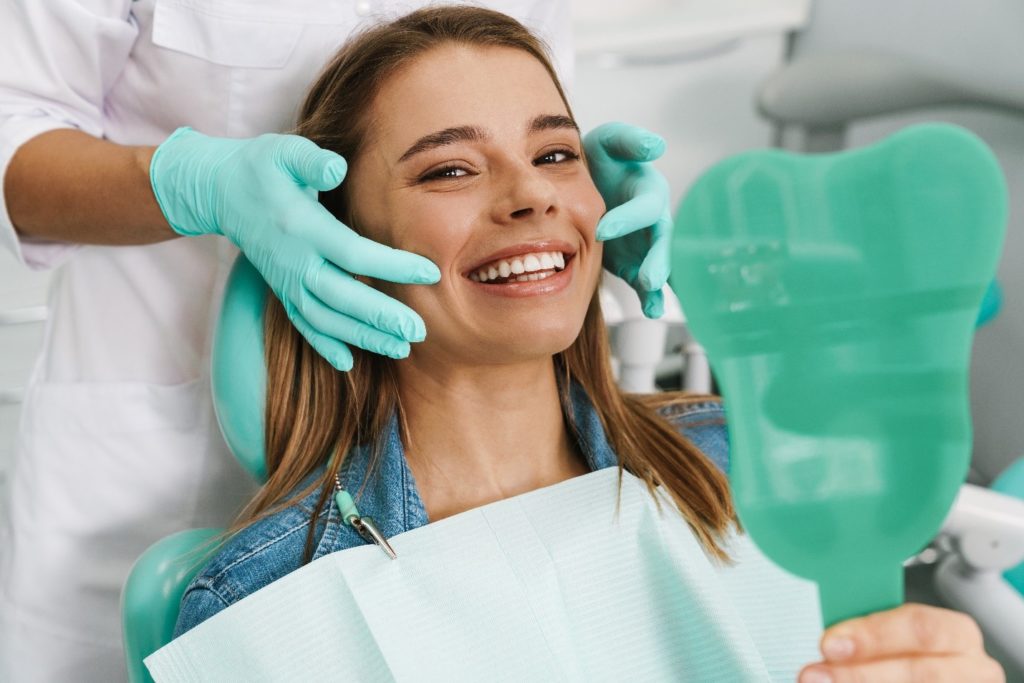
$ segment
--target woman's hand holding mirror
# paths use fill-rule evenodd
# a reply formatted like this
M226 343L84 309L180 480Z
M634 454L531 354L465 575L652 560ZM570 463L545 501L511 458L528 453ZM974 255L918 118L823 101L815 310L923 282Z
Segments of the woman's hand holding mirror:
M971 681L978 683L1004 683L1005 675L1001 666L985 652L980 629L974 620L963 613L922 604L907 603L896 608L841 622L826 631L822 639L823 661L804 668L797 683L933 683Z

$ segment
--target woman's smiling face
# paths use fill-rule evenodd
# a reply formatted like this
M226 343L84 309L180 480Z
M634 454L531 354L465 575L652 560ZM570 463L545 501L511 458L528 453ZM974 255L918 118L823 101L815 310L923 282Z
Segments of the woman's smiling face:
M526 51L503 47L479 47L452 44L436 48L413 60L383 84L369 111L366 140L346 179L353 227L369 238L429 257L441 269L441 282L431 286L411 286L380 282L375 285L413 308L426 321L427 341L412 347L412 358L422 354L472 363L511 362L549 356L568 347L578 335L601 270L602 248L595 238L595 227L605 207L583 161L580 135L548 71Z

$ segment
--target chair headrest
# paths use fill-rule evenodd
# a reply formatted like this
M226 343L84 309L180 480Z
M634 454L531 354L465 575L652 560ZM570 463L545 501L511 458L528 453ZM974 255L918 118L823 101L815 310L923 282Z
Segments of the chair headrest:
M219 426L229 447L238 461L260 484L266 480L264 433L264 413L266 390L266 369L264 357L264 309L268 287L258 272L243 255L239 254L227 279L222 307L214 335L211 357L211 375L213 402Z

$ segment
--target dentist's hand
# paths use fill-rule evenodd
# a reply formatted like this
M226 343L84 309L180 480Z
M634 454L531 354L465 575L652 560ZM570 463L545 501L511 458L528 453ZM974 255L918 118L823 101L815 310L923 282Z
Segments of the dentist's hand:
M234 242L260 273L283 304L290 319L312 346L338 370L348 371L354 362L348 344L397 359L409 355L409 343L426 337L422 319L408 307L355 279L355 274L398 283L433 284L441 277L436 265L424 257L390 248L362 237L334 218L317 200L317 192L337 188L348 170L344 159L300 136L269 134L250 139L228 139L209 137L187 128L180 128L158 147L151 162L150 176L154 194L170 226L181 235L220 234Z
M608 208L597 229L597 239L607 241L604 252L604 267L633 286L640 298L644 313L649 318L659 318L663 312L663 296L661 289L667 281L670 269L669 250L673 224L670 207L669 186L664 176L649 163L661 156L665 148L664 140L653 133L622 123L606 123L585 135L583 142L591 175Z
M897 608L842 622L827 630L822 639L822 650L826 661L805 668L799 676L798 683L876 683L933 683L970 681L974 683L1005 683L1005 674L1000 665L985 653L980 629L974 620L960 612L920 604L908 603ZM812 672L822 672L830 678L814 678ZM845 649L839 645L843 638L850 643Z

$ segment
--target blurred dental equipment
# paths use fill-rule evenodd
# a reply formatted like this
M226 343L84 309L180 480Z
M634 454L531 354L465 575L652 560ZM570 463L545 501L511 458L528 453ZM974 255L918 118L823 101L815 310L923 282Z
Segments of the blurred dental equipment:
M939 593L949 606L972 615L991 642L1020 666L1024 666L1024 656L1020 649L1024 635L1024 592L1006 579L1006 572L1024 564L1024 500L971 484L964 484L933 545L937 550L935 583ZM1018 467L1024 464L1023 459L1018 462Z

